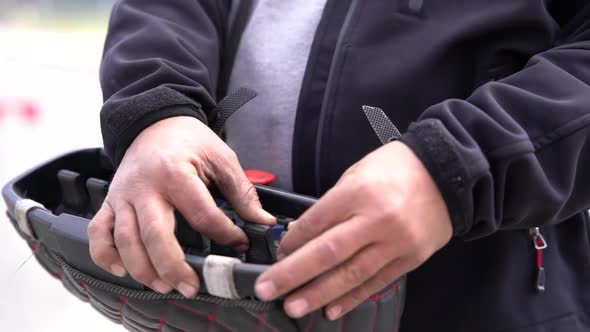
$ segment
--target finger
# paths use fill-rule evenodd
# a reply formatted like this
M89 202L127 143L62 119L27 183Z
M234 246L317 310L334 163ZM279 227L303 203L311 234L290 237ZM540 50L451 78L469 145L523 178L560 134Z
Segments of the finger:
M272 300L301 286L310 280L338 265L352 256L358 251L370 243L370 234L367 234L367 230L359 220L349 220L327 231L319 237L313 240L279 262L273 265L258 278L255 289L258 297L264 301Z
M119 277L125 276L127 272L124 267L118 252L114 244L113 233L115 218L114 212L108 202L105 202L92 220L88 226L89 249L92 260L100 267Z
M412 269L411 265L405 259L400 259L391 262L365 283L349 292L330 304L325 309L326 317L331 320L335 320L341 317L351 311L370 297L382 290L388 285L399 278Z
M299 318L310 312L318 309L338 299L350 291L361 285L372 277L392 260L384 258L384 252L386 249L384 245L369 245L351 258L333 269L323 274L303 288L290 295L285 301L284 306L286 313L293 318Z
M116 206L116 217L114 233L114 239L121 258L124 265L134 279L143 284L161 293L167 293L171 291L171 287L159 279L157 274L149 259L144 246L141 241L135 212L132 206L126 202L122 202Z
M134 204L139 222L140 235L143 242L152 265L155 269L160 279L169 285L173 285L181 294L188 298L194 297L198 291L199 281L195 272L185 260L185 256L179 243L174 234L175 220L173 209L163 198L154 196L155 197L144 197L137 200Z
M272 215L263 209L255 188L248 179L240 165L235 153L232 153L227 156L223 157L223 162L216 163L214 167L214 172L215 182L224 196L230 203L234 209L241 218L250 222L272 226L276 224L276 218Z
M329 191L295 221L289 225L289 230L281 241L277 252L277 256L284 257L289 255L296 250L313 239L317 237L325 231L341 221L352 218L351 208L354 204L350 192L335 187Z
M193 228L209 237L220 244L236 247L240 247L247 246L248 240L244 232L229 219L216 205L212 197L204 183L195 175L187 175L181 179L181 186L169 193L172 202L179 210Z

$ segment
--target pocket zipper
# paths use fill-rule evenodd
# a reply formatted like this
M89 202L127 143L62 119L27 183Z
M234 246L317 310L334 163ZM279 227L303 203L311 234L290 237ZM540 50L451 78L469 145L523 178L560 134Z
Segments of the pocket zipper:
M541 233L539 227L535 227L528 229L531 236L533 241L533 245L536 252L536 260L537 274L535 284L537 291L541 292L545 292L546 280L546 275L545 270L543 264L543 252L547 247L547 243L545 239Z

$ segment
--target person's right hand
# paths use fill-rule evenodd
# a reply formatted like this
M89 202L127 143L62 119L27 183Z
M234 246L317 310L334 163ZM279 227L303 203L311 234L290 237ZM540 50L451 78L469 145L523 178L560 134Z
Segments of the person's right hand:
M118 276L124 276L127 272L136 280L161 293L168 293L174 288L187 297L195 296L199 286L199 280L193 269L186 263L184 254L174 234L175 223L174 208L178 209L193 228L221 244L244 250L248 244L247 237L216 205L206 186L214 183L240 216L246 220L272 226L276 221L274 217L262 209L255 189L245 175L234 152L211 130L199 120L189 117L174 117L160 121L145 129L134 141L128 149L115 175L104 203L90 224L88 230L91 257L97 265Z

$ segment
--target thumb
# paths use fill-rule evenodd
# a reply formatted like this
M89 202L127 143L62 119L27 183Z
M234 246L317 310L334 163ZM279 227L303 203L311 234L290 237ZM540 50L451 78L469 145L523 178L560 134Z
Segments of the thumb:
M220 167L215 167L215 181L219 189L226 199L241 218L249 222L272 226L276 224L276 218L262 208L258 195L254 186L249 180L240 165L237 158L234 153L225 164Z

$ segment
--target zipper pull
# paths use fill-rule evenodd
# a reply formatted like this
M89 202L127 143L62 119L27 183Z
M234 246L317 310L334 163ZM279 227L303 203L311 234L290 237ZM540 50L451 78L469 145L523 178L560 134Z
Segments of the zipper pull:
M543 266L543 250L547 248L547 243L545 239L541 233L539 227L535 227L530 229L530 233L533 239L534 247L536 251L536 264L537 268L536 289L540 292L545 292L546 276L545 270Z

